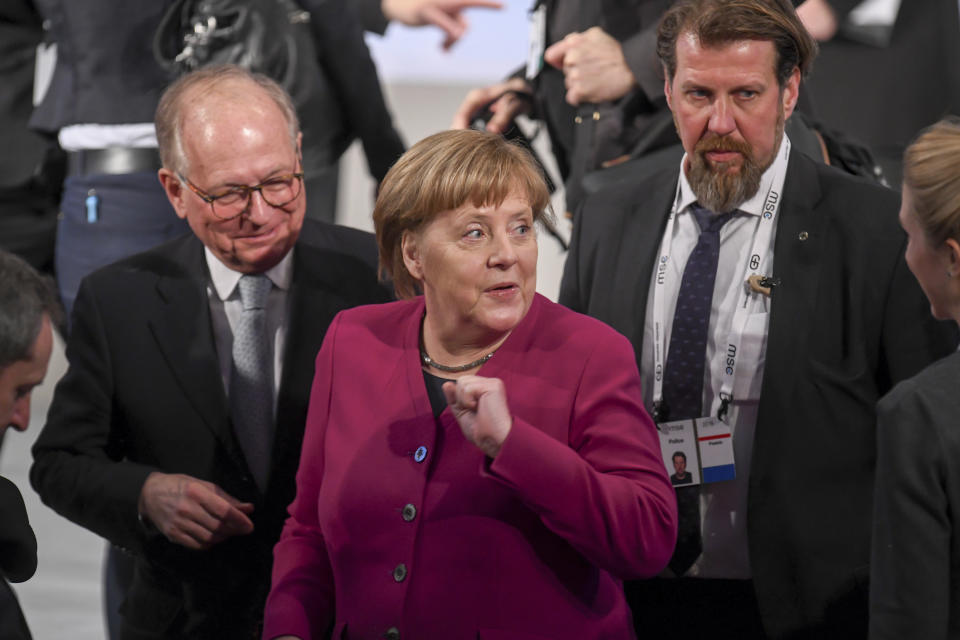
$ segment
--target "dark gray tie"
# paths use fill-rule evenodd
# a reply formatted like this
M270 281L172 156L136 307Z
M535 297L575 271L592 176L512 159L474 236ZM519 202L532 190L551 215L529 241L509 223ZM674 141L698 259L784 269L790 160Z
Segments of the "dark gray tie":
M233 337L232 364L229 393L231 414L235 433L250 469L259 488L266 491L269 472L274 430L273 403L273 370L271 341L266 324L266 305L272 283L264 274L242 275L238 286L243 309Z
M685 266L676 304L667 359L664 373L663 402L667 420L697 419L703 415L702 399L706 357L707 336L719 255L719 235L721 227L732 218L733 213L718 215L695 204L689 207L700 228L699 239ZM678 541L669 567L678 575L683 575L697 559L702 551L701 524L699 506L699 485L676 487L679 514Z

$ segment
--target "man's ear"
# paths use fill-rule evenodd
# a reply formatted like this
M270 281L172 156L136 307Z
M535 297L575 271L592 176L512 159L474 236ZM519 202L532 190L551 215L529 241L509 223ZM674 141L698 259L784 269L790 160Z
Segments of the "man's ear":
M783 102L784 120L789 119L795 108L798 100L801 75L799 68L794 67L793 71L783 86L781 93Z
M419 244L419 235L411 231L405 230L401 238L401 252L406 269L413 278L421 282L423 281L423 274L422 259Z
M664 66L664 92L668 106L671 111L673 110L672 101L671 80L668 71Z
M182 219L186 219L186 209L184 200L188 195L187 190L175 173L165 168L161 168L158 172L158 178L177 216Z

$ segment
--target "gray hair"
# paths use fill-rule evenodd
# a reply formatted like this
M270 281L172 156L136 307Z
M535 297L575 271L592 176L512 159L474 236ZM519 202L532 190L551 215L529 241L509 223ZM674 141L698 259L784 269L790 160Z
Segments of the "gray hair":
M196 92L214 92L230 84L248 83L262 89L281 111L288 126L292 147L296 149L300 126L293 102L281 85L265 75L253 72L236 65L212 65L197 70L180 77L165 90L159 102L155 115L155 124L160 156L163 166L176 173L186 173L188 165L181 138L181 130L185 108L188 102L185 97Z
M44 315L49 316L53 325L59 325L62 319L62 311L51 279L41 275L26 262L16 255L0 250L0 370L18 361L28 359L41 329Z

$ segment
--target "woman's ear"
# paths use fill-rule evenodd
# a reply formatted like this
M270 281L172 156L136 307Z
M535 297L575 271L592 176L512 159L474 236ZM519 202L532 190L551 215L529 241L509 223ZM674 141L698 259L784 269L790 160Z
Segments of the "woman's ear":
M960 273L960 243L956 240L952 238L948 238L944 243L944 247L948 253L948 271L951 275L952 278Z
M402 235L401 240L401 252L405 266L409 274L416 280L422 282L423 280L423 274L422 259L419 244L419 235L409 230L405 230Z

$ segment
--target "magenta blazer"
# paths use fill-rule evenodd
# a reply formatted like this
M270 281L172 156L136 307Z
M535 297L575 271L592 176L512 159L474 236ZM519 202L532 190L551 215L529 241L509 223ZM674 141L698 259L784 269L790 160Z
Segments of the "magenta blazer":
M265 612L264 639L290 634L309 639L333 638L430 640L634 638L633 627L620 579L655 576L668 563L676 538L676 498L664 468L654 425L644 409L633 348L623 336L601 323L537 296L526 316L478 374L503 379L514 424L495 461L488 458L465 439L449 409L434 419L422 374L418 347L423 298L344 311L331 324L317 360L294 502L274 556L273 581Z

